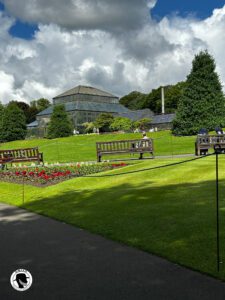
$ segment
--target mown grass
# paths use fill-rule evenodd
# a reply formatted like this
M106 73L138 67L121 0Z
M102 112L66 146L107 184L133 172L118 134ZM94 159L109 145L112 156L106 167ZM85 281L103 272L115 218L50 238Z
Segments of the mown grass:
M129 133L131 134L114 134L92 135L87 135L75 136L50 140L46 139L37 139L21 141L16 141L0 145L0 149L13 149L39 146L40 151L44 153L44 160L49 163L54 162L67 162L88 161L92 161L96 160L96 142L107 141L141 138L141 134ZM194 145L195 137L175 137L171 135L170 131L162 131L147 134L154 139L154 149L155 155L170 155L192 153L194 154ZM122 158L130 158L129 154L120 156L104 156L103 159ZM132 158L138 158L138 155L132 155Z
M118 176L108 177L80 178L69 180L54 186L43 188L38 188L30 186L25 186L25 205L22 204L22 185L0 183L1 201L7 203L24 207L29 210L48 216L102 235L108 238L131 245L167 258L175 262L220 278L225 279L225 268L223 264L219 275L216 270L216 227L215 210L216 206L215 199L215 157L213 156L183 164L160 169ZM225 253L225 176L224 172L225 158L222 154L219 159L220 171L220 199L221 233L221 251L223 260ZM178 161L177 159L162 159L143 162L128 166L120 170L110 171L106 174L115 174L126 171L133 171Z

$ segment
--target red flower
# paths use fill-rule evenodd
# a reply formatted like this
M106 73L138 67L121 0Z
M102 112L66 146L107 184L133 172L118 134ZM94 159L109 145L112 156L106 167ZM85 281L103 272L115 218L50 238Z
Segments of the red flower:
M127 166L127 164L123 162L121 163L115 163L111 165L112 167L117 168L115 167L120 167Z
M43 170L38 173L38 177L40 177L45 174L45 170Z

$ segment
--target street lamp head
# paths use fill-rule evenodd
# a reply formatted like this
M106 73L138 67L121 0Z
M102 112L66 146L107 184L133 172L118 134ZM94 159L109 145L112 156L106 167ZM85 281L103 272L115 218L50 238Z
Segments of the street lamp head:
M220 154L222 152L221 145L219 144L215 144L214 147L214 151L216 154Z

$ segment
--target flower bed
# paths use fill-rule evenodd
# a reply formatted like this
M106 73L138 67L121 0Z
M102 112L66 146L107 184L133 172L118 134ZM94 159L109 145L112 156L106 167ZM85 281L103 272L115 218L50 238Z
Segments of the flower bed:
M112 163L114 164L107 163L102 164L78 164L69 166L39 167L33 167L13 168L9 170L5 171L0 171L0 181L4 181L18 183L23 183L30 184L38 186L42 186L51 185L74 177L78 177L96 173L114 169L126 166L128 164L122 163Z

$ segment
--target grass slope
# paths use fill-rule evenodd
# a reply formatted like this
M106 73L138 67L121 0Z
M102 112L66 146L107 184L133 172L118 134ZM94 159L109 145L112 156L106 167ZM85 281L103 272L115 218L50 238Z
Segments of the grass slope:
M25 208L89 230L102 235L162 256L180 264L199 270L220 278L225 279L225 266L219 275L216 271L215 198L215 156L206 158L176 166L137 173L111 177L93 178L79 178L70 180L57 185L44 188L38 188L30 186L25 186ZM221 222L221 242L222 258L224 258L225 242L225 176L224 172L225 162L225 157L221 155L220 160L220 190L221 200L220 204ZM0 182L1 201L20 206L22 202L22 186ZM146 161L126 167L120 170L109 171L108 174L112 174L166 164L178 160L166 159Z
M45 139L39 139L20 141L16 141L0 145L0 149L12 149L38 146L41 152L43 152L45 161L50 162L64 162L96 160L96 142L129 139L141 138L141 134L115 134L93 135L71 136L73 137L55 139L51 140ZM148 133L148 136L154 138L155 155L166 155L179 154L194 153L194 145L195 137L175 137L171 135L170 131L160 131L162 132ZM119 156L104 156L102 159L119 158ZM124 156L120 156L121 159L129 157L131 156L127 154Z

